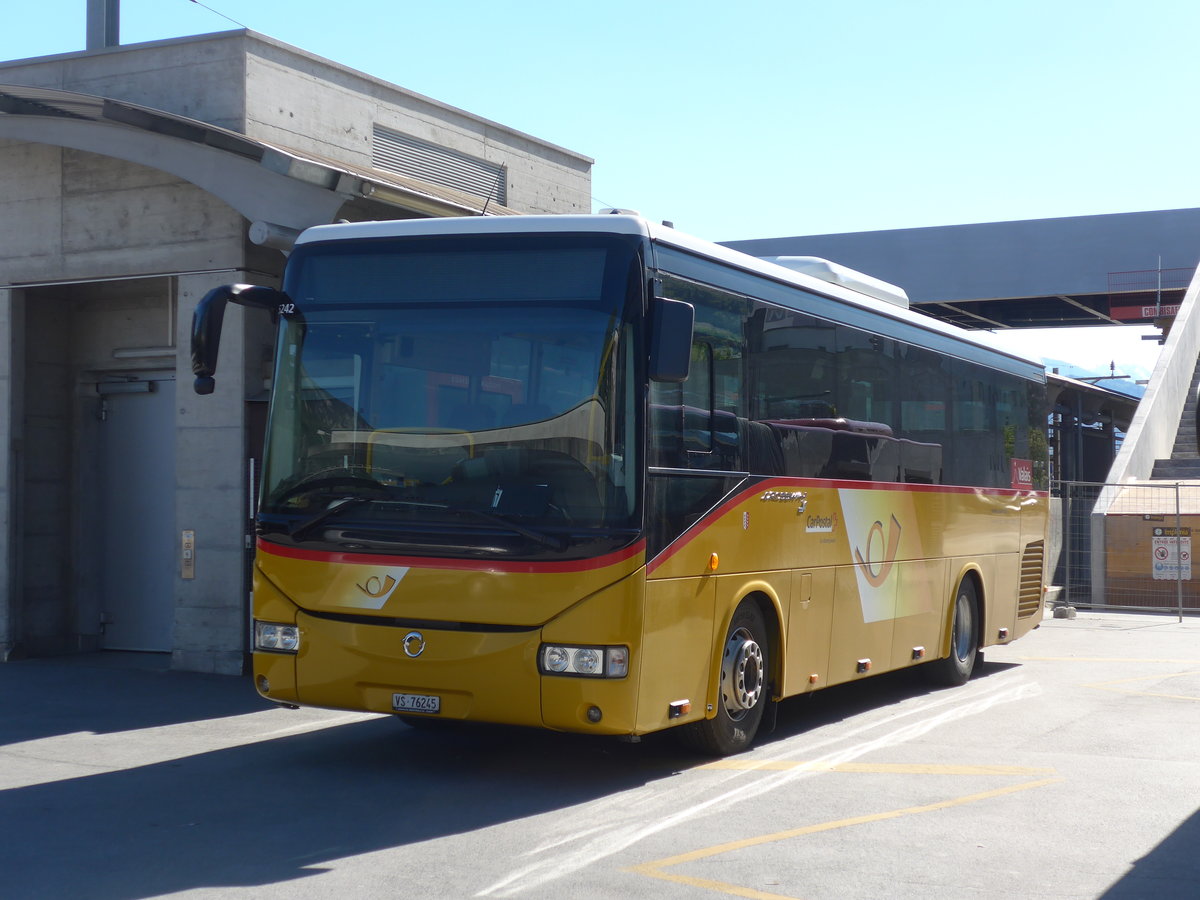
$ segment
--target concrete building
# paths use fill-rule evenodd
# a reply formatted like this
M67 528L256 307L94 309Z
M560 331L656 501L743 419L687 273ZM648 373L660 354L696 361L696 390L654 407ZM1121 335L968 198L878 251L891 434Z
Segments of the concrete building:
M591 159L257 34L240 31L0 63L0 444L9 449L0 468L0 658L114 648L170 652L176 669L241 673L246 645L252 504L272 353L268 319L230 308L216 394L194 396L188 343L192 309L208 289L227 282L277 283L291 237L306 226L334 221L472 214L589 212Z

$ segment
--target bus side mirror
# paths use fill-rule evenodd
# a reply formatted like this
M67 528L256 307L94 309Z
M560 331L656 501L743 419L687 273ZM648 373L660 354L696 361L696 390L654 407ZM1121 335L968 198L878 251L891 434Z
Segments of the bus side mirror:
M651 299L650 320L650 342L649 377L650 381L677 383L685 381L689 375L694 323L694 308L690 303L658 297Z
M273 310L277 310L284 301L284 295L273 288L240 284L220 286L210 291L200 300L193 314L191 345L192 367L195 376L194 389L197 394L205 395L213 392L215 385L214 378L224 314L227 302Z

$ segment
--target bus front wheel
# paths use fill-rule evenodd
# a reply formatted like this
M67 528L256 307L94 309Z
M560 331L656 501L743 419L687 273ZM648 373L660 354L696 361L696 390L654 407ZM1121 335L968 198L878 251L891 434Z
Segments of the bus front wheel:
M766 622L760 609L752 600L745 600L739 605L732 619L722 648L719 693L714 716L682 727L679 731L680 739L691 749L710 755L729 755L743 751L750 746L760 725L766 705L770 700L768 685L769 664Z
M956 591L950 637L950 656L928 664L927 671L935 683L950 686L958 686L964 684L970 679L980 652L979 635L979 606L977 593L973 580L965 576Z

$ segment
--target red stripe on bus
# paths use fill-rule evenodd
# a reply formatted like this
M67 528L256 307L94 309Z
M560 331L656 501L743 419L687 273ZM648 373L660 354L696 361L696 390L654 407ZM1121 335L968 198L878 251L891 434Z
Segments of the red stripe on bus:
M334 564L393 566L521 574L540 573L572 573L594 570L624 562L645 551L645 540L640 540L626 548L594 558L553 562L484 560L480 559L456 559L433 557L396 556L311 550L274 544L259 537L257 547L260 552L285 558Z
M744 502L752 495L770 490L802 487L841 490L864 490L920 493L975 494L1005 498L1015 498L1030 495L1041 498L1049 498L1049 492L1006 488L989 488L949 485L942 485L785 477L770 477L754 483L735 494L711 510L689 528L676 540L662 550L646 567L649 575L701 534L717 519L726 514L732 508Z

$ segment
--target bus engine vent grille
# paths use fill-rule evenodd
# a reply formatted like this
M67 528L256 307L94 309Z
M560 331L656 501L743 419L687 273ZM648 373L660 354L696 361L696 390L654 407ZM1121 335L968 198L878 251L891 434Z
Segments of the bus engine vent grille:
M1021 561L1018 603L1018 618L1027 618L1036 615L1043 605L1043 594L1044 541L1040 540L1026 545Z

